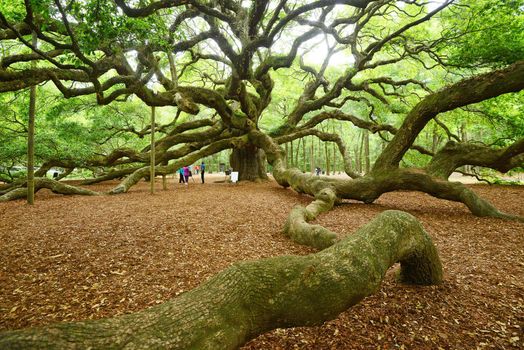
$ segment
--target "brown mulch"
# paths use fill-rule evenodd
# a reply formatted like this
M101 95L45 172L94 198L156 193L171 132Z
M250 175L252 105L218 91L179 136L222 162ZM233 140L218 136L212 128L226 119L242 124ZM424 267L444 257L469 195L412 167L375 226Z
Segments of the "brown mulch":
M275 183L206 184L192 183L187 187L175 184L170 177L168 191L161 190L161 180L157 181L157 194L150 196L148 183L142 182L126 194L100 197L62 196L43 190L37 194L35 206L28 206L23 200L0 204L0 331L65 321L106 317L132 312L162 302L194 287L234 262L288 254L307 254L314 251L290 242L281 232L287 214L295 204L308 204L312 199L280 187ZM396 284L393 272L388 273L379 291L333 320L318 327L279 329L258 337L246 345L247 349L524 349L524 223L473 217L464 205L436 199L422 193L396 192L384 195L372 206L348 200L316 221L343 236L353 232L383 210L398 209L407 211L419 218L439 249L445 272L445 282L438 286L418 287ZM508 213L524 215L524 186L500 186L472 185L473 190ZM92 186L96 190L108 190L114 183Z

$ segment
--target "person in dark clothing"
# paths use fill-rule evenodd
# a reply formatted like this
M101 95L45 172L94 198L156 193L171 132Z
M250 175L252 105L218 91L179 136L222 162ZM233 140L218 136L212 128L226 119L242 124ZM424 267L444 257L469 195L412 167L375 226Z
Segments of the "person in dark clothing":
M181 168L178 170L179 176L179 183L185 183L184 174L183 168Z
M202 183L205 183L204 177L205 169L205 164L206 163L202 162L200 167L201 179Z

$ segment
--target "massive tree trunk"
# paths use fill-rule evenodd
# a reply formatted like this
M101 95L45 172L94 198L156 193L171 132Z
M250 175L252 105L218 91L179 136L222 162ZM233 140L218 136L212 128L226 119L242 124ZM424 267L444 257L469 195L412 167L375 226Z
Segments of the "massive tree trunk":
M407 283L425 285L441 283L442 269L436 248L418 221L411 215L397 211L388 211L381 214L353 235L318 253L307 256L283 256L249 262L238 263L218 274L197 288L158 306L136 313L103 320L56 324L44 327L0 333L0 349L32 349L39 348L62 349L120 349L124 348L143 349L235 349L260 334L276 328L318 325L335 317L367 296L377 291L388 268L397 262L401 263L400 280Z
M246 180L250 181L263 180L267 180L265 155L263 151L257 147L250 144L244 146L246 147L238 148L234 148L230 157L230 164L234 171L239 171L239 181Z

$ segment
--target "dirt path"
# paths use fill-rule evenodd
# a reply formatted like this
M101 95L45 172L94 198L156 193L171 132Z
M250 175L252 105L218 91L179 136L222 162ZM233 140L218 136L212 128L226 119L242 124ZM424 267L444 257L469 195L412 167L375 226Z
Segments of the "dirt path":
M72 320L107 317L135 311L166 300L192 288L233 262L286 254L306 254L313 251L292 243L280 234L287 212L298 203L307 204L311 199L280 187L274 183L229 185L191 183L187 188L169 181L169 189L162 192L160 178L157 183L158 193L150 197L148 183L141 183L125 195L106 197L64 197L44 191L37 194L35 206L29 207L22 201L0 203L0 329L4 330ZM350 234L379 212L388 209L406 210L419 218L438 246L445 269L445 284L429 287L403 286L395 283L393 273L389 273L380 291L324 326L273 331L250 342L244 349L513 349L524 348L524 224L499 220L473 217L462 204L440 201L421 193L398 192L385 195L373 206L347 201L317 221L341 235ZM474 190L507 212L524 215L524 186L502 186L471 185ZM111 188L112 184L93 186L99 190Z

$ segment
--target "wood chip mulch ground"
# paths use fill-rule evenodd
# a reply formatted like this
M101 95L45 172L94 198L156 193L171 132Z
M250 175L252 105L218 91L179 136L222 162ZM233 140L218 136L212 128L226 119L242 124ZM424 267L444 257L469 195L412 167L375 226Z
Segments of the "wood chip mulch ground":
M142 182L123 195L98 197L62 196L43 190L37 194L35 206L28 206L23 200L0 204L0 330L13 329L81 319L95 319L133 312L164 301L191 289L234 262L288 254L307 254L314 251L289 241L281 232L287 214L294 205L310 203L311 198L280 187L275 182L228 184L215 183L180 185L170 178L168 190L162 191L161 179L157 180L157 194L150 196L148 183ZM397 192L384 195L372 206L348 200L316 221L343 236L352 233L380 212L389 209L405 210L416 216L433 238L440 252L445 271L445 281L442 285L426 287L403 286L395 282L393 270L387 275L379 291L333 320L318 327L278 329L254 339L243 349L524 349L524 224L510 221L473 217L464 205L436 199L424 194L411 192ZM471 185L474 191L509 213L524 215L524 186L501 186ZM106 190L114 186L115 182L91 187L97 190Z

